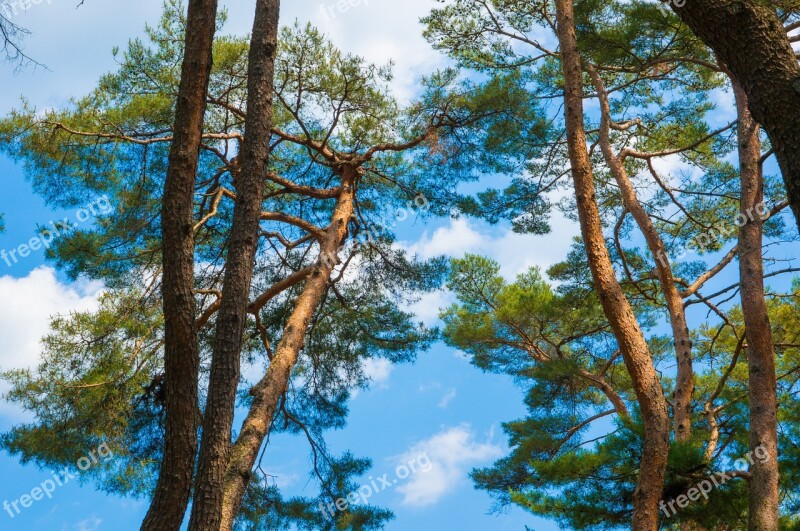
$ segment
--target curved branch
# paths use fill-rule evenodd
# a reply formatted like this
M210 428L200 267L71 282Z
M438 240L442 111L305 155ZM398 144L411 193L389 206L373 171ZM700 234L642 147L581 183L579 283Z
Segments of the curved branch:
M262 212L259 218L263 221L278 221L293 225L313 235L318 239L323 239L325 235L324 229L321 228L301 218L280 212Z

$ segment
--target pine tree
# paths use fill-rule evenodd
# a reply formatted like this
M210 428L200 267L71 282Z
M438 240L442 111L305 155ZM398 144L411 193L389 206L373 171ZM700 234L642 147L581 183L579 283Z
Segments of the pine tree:
M537 100L554 103L548 157L529 161L525 173L504 190L492 190L461 202L463 210L494 222L506 217L517 232L546 232L548 212L558 208L573 220L580 211L584 238L565 261L548 271L561 293L573 293L573 300L589 305L600 289L601 301L610 294L598 284L597 267L616 269L602 281L611 286L616 279L648 338L649 353L660 372L665 395L669 397L674 436L666 466L662 499L670 501L699 479L695 471L725 469L725 457L710 465L709 448L716 449L715 418L700 415L698 410L715 411L713 392L704 386L721 375L707 374L707 357L693 344L697 327L695 304L707 307L711 320L729 321L731 286L725 283L725 270L738 256L739 170L724 160L737 148L730 135L735 125L709 126L710 94L725 83L724 68L675 17L666 16L646 3L582 2L575 6L574 20L578 58L571 57L571 85L560 73L567 46L556 49L550 42L571 21L556 22L552 5L462 0L449 2L426 18L428 39L464 66L492 76L514 72L530 80L529 89ZM567 423L548 414L556 407L544 397L529 398L530 420L508 425L513 454L494 468L476 472L477 484L495 493L502 503L515 502L577 528L602 527L605 521L623 525L633 518L635 484L639 480L651 481L653 474L614 474L641 459L646 426L636 429L616 419L617 431L600 429L601 440L595 452L579 447L561 456L553 439L575 437L594 424L609 426L607 417L620 417L620 408L607 396L603 407L577 407ZM765 225L766 234L776 242L788 240L780 215L786 204L774 177L767 176L765 202L759 206L770 218ZM460 342L460 347L473 354L479 367L496 357L492 370L517 374L505 353ZM684 527L724 521L721 512L709 518L687 509L669 520ZM599 109L572 121L572 130L561 120L562 106L574 114L584 100L598 99ZM634 528L654 528L663 487L652 483L648 523L634 521ZM617 390L628 410L635 411L633 427L641 422L641 407L625 381ZM663 174L659 160L678 157L692 172L678 177ZM594 184L576 181L577 209L569 186L563 182L570 170L582 176L593 172ZM620 479L612 491L623 493L622 501L609 501L604 491L612 478ZM586 221L586 206L596 192L598 219ZM767 259L767 277L789 272L774 267L779 261ZM737 519L746 514L746 492L735 504ZM538 335L525 329L510 350ZM580 404L568 386L560 391L569 404ZM615 342L623 348L632 334L615 334ZM654 332L667 322L671 332L664 338ZM486 322L501 323L505 316L485 316ZM543 448L531 464L527 451ZM607 246L612 264L597 253ZM542 313L556 328L562 325L547 312ZM586 130L586 143L575 135L580 128ZM525 389L546 385L536 378ZM572 168L564 163L569 143ZM587 161L577 156L587 145ZM562 98L562 82L570 89ZM734 461L745 452L726 456ZM678 361L675 373L670 358Z
M420 261L395 248L394 229L406 220L448 210L458 183L501 171L539 153L533 138L546 132L546 121L517 76L476 85L450 69L427 77L420 99L408 106L398 105L387 87L392 71L336 49L317 29L297 25L280 31L275 68L275 100L256 255L243 338L242 363L265 369L260 382L239 381L236 395L246 416L226 464L221 527L230 528L236 522L253 529L295 525L310 529L378 529L391 515L384 509L354 506L327 521L316 508L347 494L370 463L350 455L332 456L325 449L324 432L345 426L349 393L368 384L362 364L370 357L407 362L436 339L435 331L420 325L406 309L424 291L439 288L446 268L443 259ZM42 465L66 462L91 441L106 440L119 456L109 468L96 471L99 485L117 493L148 496L155 485L164 437L164 378L160 204L171 142L185 22L182 3L170 0L160 25L148 28L149 42L134 40L118 57L119 69L103 77L94 91L66 108L41 113L25 104L0 124L4 149L24 163L33 187L52 204L68 208L96 195L106 195L115 212L60 237L50 249L49 257L68 274L101 280L106 286L100 310L57 319L38 370L6 374L13 386L11 397L38 416L35 423L19 426L3 437L4 447ZM206 387L214 341L213 329L223 303L222 281L231 252L231 229L244 177L240 146L247 120L248 39L221 35L215 42L193 206L196 316L200 353L200 405L207 403ZM312 474L321 490L316 498L286 500L258 470L258 458L270 433L289 432L308 440L314 460Z

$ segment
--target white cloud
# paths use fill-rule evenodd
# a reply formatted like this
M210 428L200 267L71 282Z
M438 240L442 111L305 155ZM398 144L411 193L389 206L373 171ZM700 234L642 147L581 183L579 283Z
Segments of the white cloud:
M501 232L495 227L466 218L451 219L448 225L438 228L431 233L426 231L417 241L412 243L405 242L400 245L410 252L418 254L422 258L429 258L442 255L453 257L460 257L467 253L481 254L496 259L501 265L501 274L510 280L533 266L539 266L543 270L565 258L571 246L573 237L579 233L577 225L555 214L552 225L552 232L546 235L518 234L508 230Z
M416 316L416 318L426 325L431 326L438 323L440 311L455 302L455 298L449 291L443 290L436 291L425 293L420 296L420 300L410 306L408 310Z
M464 217L449 220L448 224L426 232L414 241L401 241L396 244L409 253L424 259L440 256L459 258L468 253L484 255L494 259L500 264L500 273L509 281L536 265L544 271L552 265L565 259L571 247L574 236L579 234L579 226L558 215L554 215L551 233L545 235L519 234ZM439 324L439 312L456 301L454 295L446 289L422 294L418 302L410 306L409 310L421 321L428 326Z
M0 307L0 337L4 337L4 344L0 354L0 369L33 367L39 362L40 340L49 330L50 317L57 315L66 314L72 311L85 311L96 307L96 298L100 288L96 284L86 285L77 284L67 285L63 284L57 279L55 270L49 267L39 267L29 273L26 277L18 278L7 276L0 277L0 299L5 302Z
M457 390L454 388L450 388L442 397L437 405L439 408L446 409L452 401L457 395Z
M470 355L460 350L455 350L453 353L454 357L460 360L466 361L470 361L472 358Z
M33 33L24 40L25 52L49 68L27 68L13 76L12 81L0 85L0 106L5 112L19 104L19 97L22 93L36 107L61 107L70 97L83 95L92 88L101 74L116 67L111 48L117 45L124 49L128 40L144 33L145 22L156 26L162 11L163 0L140 0L136 2L87 2L75 10L76 2L63 1L43 3L19 14L13 20ZM323 15L324 8L337 4L338 0L296 0L281 6L281 24L290 25L297 19L303 24L310 22L320 28L342 49L362 56L369 61L384 65L390 58L396 63L393 86L400 101L407 101L418 92L418 82L421 75L445 64L444 55L432 49L424 39L419 19L438 4L433 0L410 0L403 2L387 0L347 0L354 6L333 17ZM228 10L228 23L223 30L225 34L248 35L252 29L253 3L234 0L223 0L220 5ZM16 66L7 63L4 68L8 78Z
M284 490L297 484L301 477L298 473L290 471L284 467L278 470L270 469L267 472L270 477L269 481L280 489Z
M365 374L372 382L374 384L380 387L385 387L386 384L394 367L391 361L383 358L367 358L363 363L363 369Z
M3 346L0 352L0 370L35 367L39 363L41 350L40 339L49 332L50 317L72 311L86 311L96 307L97 296L100 290L97 284L79 284L66 285L59 282L53 269L48 267L39 267L29 273L26 277L18 278L7 276L0 277L0 300L5 301L0 307L0 335L3 339ZM14 414L5 402L0 402L0 415ZM0 387L0 392L7 390Z
M95 516L91 516L91 517L81 521L76 524L73 528L76 531L95 531L99 530L103 520Z
M403 496L402 505L420 507L434 504L467 480L469 470L474 466L502 456L502 449L491 442L491 437L483 442L476 440L470 426L465 424L461 426L446 428L429 438L416 443L405 453L395 458L396 463L406 463L420 455L427 454L433 466L426 472L422 471L410 477L398 490Z
M678 182L678 178L680 174L687 172L695 171L696 168L682 159L679 155L670 155L665 157L658 157L653 159L653 165L659 175L666 183L671 184Z
M437 228L433 233L427 231L415 242L407 247L409 252L419 254L422 258L426 259L441 255L445 255L453 257L458 257L479 247L487 238L483 236L476 230L468 219L463 218L451 219L449 225Z
M444 55L434 50L422 36L423 28L418 19L428 14L438 4L433 0L409 0L402 2L387 0L347 0L348 8L340 12L335 9L332 17L330 7L336 5L339 0L311 0L310 16L308 7L304 6L305 2L297 2L297 8L290 7L287 16L282 19L284 24L291 22L290 16L295 16L302 20L308 18L332 39L335 43L346 51L355 53L376 64L385 64L390 58L394 63L395 78L392 83L395 94L401 102L408 102L419 90L418 82L422 75L444 65L446 61ZM351 30L359 27L359 31Z

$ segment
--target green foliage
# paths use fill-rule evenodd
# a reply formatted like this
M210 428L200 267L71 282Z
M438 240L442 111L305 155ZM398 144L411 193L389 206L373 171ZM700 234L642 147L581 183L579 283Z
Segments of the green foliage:
M632 392L624 369L620 365L613 338L595 296L579 298L553 291L537 269L531 269L509 284L499 274L499 264L484 257L469 255L453 261L448 285L459 301L443 312L444 336L447 343L468 353L473 363L484 370L511 375L525 391L528 415L525 419L503 424L513 452L492 467L475 471L472 476L478 486L491 492L501 504L516 503L538 514L554 518L573 528L620 524L630 517L630 502L636 479L635 464L641 442L637 419L627 418L627 411L603 423L607 430L593 446L583 446L581 436L599 429L591 426L593 420L610 417L603 392L597 382L601 380L613 386L627 402ZM619 495L609 498L606 493L611 487Z
M1 375L12 387L6 399L35 414L36 421L21 425L0 437L0 447L20 455L24 462L32 461L43 467L72 466L90 450L105 442L113 450L114 458L100 467L93 467L81 477L94 477L107 491L136 494L146 493L153 485L162 440L161 421L163 401L160 382L160 339L152 333L162 326L160 311L153 294L131 288L127 291L107 292L101 296L98 310L57 317L51 323L52 332L43 339L42 361L35 371L17 369Z
M357 459L348 453L338 459L325 459L321 461L315 461L315 467L322 479L324 494L314 499L297 497L286 500L282 498L277 487L269 484L269 479L251 483L243 503L243 511L235 529L251 531L270 531L276 529L287 529L335 531L341 530L366 531L382 529L393 517L392 512L373 506L350 506L344 511L332 511L326 507L331 500L346 499L348 494L355 492L358 486L348 479L364 474L372 465L368 460Z
M668 398L674 390L674 350L672 337L659 334L669 320L654 262L658 258L671 264L680 290L688 288L731 250L738 237L739 171L730 161L736 158L735 124L718 124L717 104L726 81L711 52L670 12L663 13L656 2L592 0L575 3L576 31L585 68L584 85L587 132L601 218L615 269L647 339ZM629 465L638 461L641 428L625 372L599 310L583 243L577 240L566 258L547 272L557 287L551 289L536 273L509 283L499 276L499 266L477 256L454 262L449 285L460 301L444 312L446 341L467 352L482 369L512 375L526 392L527 418L504 425L512 448L510 456L474 473L476 484L496 496L501 505L513 503L575 529L623 527L628 523L636 472ZM517 232L544 233L548 214L557 209L569 220L578 221L576 203L571 192L563 115L563 82L556 39L554 5L550 2L443 0L424 21L427 41L478 77L502 79L515 72L550 121L538 157L530 158L504 189L483 191L458 204L462 211L493 223L506 219ZM732 306L737 286L717 287L731 276L721 273L708 300L699 291L685 297L693 333L696 382L693 440L672 446L665 493L668 500L715 471L725 470L747 451L747 376L740 341L743 335L741 312ZM664 242L668 256L654 258L647 249L599 149L597 91L588 70L596 71L610 99L610 149L623 163L641 203ZM707 528L743 525L747 510L746 483L734 480L665 524L674 527L689 517ZM617 406L613 424L603 412L611 398L580 384L581 372L601 369L630 411L631 420L622 422ZM778 214L765 223L766 248L797 239L786 231ZM780 211L783 190L769 174L765 178L765 206ZM707 459L711 429L705 407L719 409L720 439ZM783 481L786 515L796 511L795 480ZM764 253L767 275L782 259ZM791 357L782 370L788 376L797 366ZM786 432L794 435L792 420L786 418ZM790 452L794 442L786 439L780 446ZM587 315L569 319L580 307ZM680 162L679 171L664 170ZM774 329L787 326L785 317Z
M275 430L299 437L309 444L318 496L285 498L269 477L255 472L237 525L238 529L380 529L393 515L380 507L354 506L328 521L317 508L352 491L371 463L348 454L331 457L325 446L325 431L345 427L351 393L370 385L363 364L372 357L408 363L440 336L405 310L423 294L446 283L458 301L442 312L444 341L468 354L478 369L510 376L523 389L527 416L503 425L512 451L492 466L472 472L474 481L504 505L512 503L574 529L622 528L630 520L643 428L630 380L595 292L582 243L577 239L565 259L544 273L534 268L509 281L500 275L500 264L480 256L420 261L399 250L394 236L404 210L412 220L457 210L496 223L508 220L516 233L546 234L554 211L575 221L576 209L565 178L569 171L560 97L563 84L553 31L554 15L551 2L511 0L446 0L425 19L427 39L457 64L424 77L417 100L404 107L391 94L392 69L339 50L317 28L297 24L281 30L276 65L274 130L263 209L325 227L335 206L329 197L297 192L268 177L273 174L297 187L327 190L338 185L342 163L362 155L354 219L325 299L312 321L290 387L275 418ZM53 207L76 208L106 194L114 210L56 241L47 256L65 273L103 281L105 289L96 310L54 318L39 368L2 374L12 388L8 398L36 417L0 437L2 448L41 466L68 465L102 442L110 444L116 459L91 470L89 478L109 492L146 497L154 486L163 438L163 383L160 248L160 198L166 172L185 27L183 1L167 0L162 20L116 55L118 68L101 77L93 91L60 109L38 110L26 102L0 122L0 150L21 163L35 190ZM739 197L734 128L711 120L724 80L708 50L672 15L665 16L655 2L588 0L576 4L577 31L584 62L597 70L609 93L613 121L611 139L667 248L681 290L689 286L735 241ZM196 277L203 369L207 372L214 320L208 309L216 302L224 269L239 167L238 152L246 117L248 40L238 35L217 38L195 195ZM697 371L693 440L671 446L664 498L672 499L748 452L747 370L741 310L724 298L716 306L696 295L686 305L704 304L714 316L691 330ZM599 119L588 104L587 127L601 213L615 267L647 338L668 395L674 391L672 338L659 334L667 316L653 265L596 145ZM770 308L778 351L784 529L797 528L800 445L800 408L796 402L800 286L787 293L771 293ZM296 223L263 221L253 285L254 297L319 260L314 238ZM294 285L251 312L242 361L250 367L267 367L302 284ZM743 526L746 516L747 483L733 479L664 525L674 527L689 518L708 528ZM767 222L766 234L772 244L790 240L778 215ZM766 202L771 209L784 200L773 176L766 176ZM709 453L711 425L704 409L718 407L719 439ZM663 175L658 163L671 155L683 165L677 175ZM249 406L248 382L241 382L239 405ZM596 92L586 75L585 93Z
M707 50L675 16L664 16L656 3L593 0L576 4L576 22L580 47L586 61L597 66L610 93L612 112L624 127L618 132L612 130L614 144L632 146L641 151L673 150L681 146L695 146L678 156L703 171L716 171L725 155L734 146L721 139L701 142L711 131L705 120L714 107L709 101L709 92L721 86L722 77L712 68L714 59ZM505 218L511 221L514 231L540 234L549 230L547 215L555 205L569 218L575 218L574 201L558 193L569 185L564 181L567 156L560 104L562 80L553 30L555 15L551 2L453 0L444 2L422 21L426 24L425 36L434 47L445 52L460 65L493 79L515 76L524 80L530 104L522 100L511 100L507 106L534 104L548 119L547 134L527 137L537 145L538 156L526 158L517 175L504 190L487 190L459 203L465 213L482 217L493 223ZM618 211L619 199L607 175L597 171L602 216L611 225ZM641 162L628 160L629 172L637 180L636 185L654 195L653 210L665 205L648 172L644 180L635 174L648 168ZM595 93L590 78L585 76L586 94ZM596 125L588 124L591 135L596 136ZM721 216L730 211L714 209ZM556 203L549 196L562 197Z
M448 285L459 301L442 312L445 341L468 354L472 362L482 370L511 375L525 392L526 418L503 424L512 451L490 467L476 470L471 474L477 486L490 492L501 506L512 503L573 529L602 529L626 527L630 519L643 433L630 383L594 294L589 289L579 294L564 285L553 291L536 268L522 274L511 284L499 275L499 264L485 257L470 255L452 262ZM698 373L695 392L699 409L705 400L713 407L724 405L718 414L719 440L708 461L706 454L710 427L704 414L696 417L692 441L672 444L663 499L668 503L717 472L734 470L734 462L749 452L746 357L742 351L743 321L740 309L732 308L728 313L729 323L701 326L694 335ZM798 348L797 287L789 296L776 298L769 305L778 352L782 481L787 516L795 511L798 482L796 467L798 437L796 412L800 409L792 391L797 385ZM747 489L745 480L732 479L714 487L708 497L665 519L666 525L676 525L688 518L708 528L747 522ZM586 375L601 377L618 392L632 414L630 420L608 409L610 397L601 392ZM650 342L655 359L669 359L670 339L653 336ZM553 271L567 271L565 262Z
M269 481L254 482L239 523L247 529L325 528L311 505L348 490L351 478L364 473L369 463L351 456L329 456L324 446L324 431L345 426L351 392L370 385L363 366L372 357L398 363L411 361L437 338L437 331L421 325L406 309L425 292L440 287L447 267L442 259L420 261L397 249L394 232L399 224L447 210L458 183L513 169L536 152L529 136L542 134L547 127L517 75L476 84L449 70L427 77L420 98L408 106L399 105L389 89L391 65L377 66L338 49L316 27L295 25L281 30L276 61L274 125L269 171L262 211L296 217L324 229L335 206L330 196L302 193L302 189L334 189L339 183L342 162L362 155L354 220L324 301L313 319L287 393L274 422L275 430L306 439L314 457L313 481L321 488L318 499L285 499ZM76 208L103 194L114 210L60 238L48 255L67 275L101 280L106 290L98 310L55 319L40 368L5 374L12 387L10 399L35 415L35 421L14 428L0 442L4 448L40 465L67 463L97 441L110 441L119 457L93 477L101 487L125 495L148 496L153 488L163 440L163 375L160 285L160 200L166 174L185 23L183 1L167 0L161 23L147 28L147 40L131 40L125 50L114 50L119 67L101 78L92 92L59 109L38 110L25 102L0 123L0 149L21 163L34 188L53 207ZM208 370L214 315L208 309L216 302L224 269L239 168L238 154L246 116L248 39L238 36L220 36L216 41L195 193L196 284L203 378ZM316 240L297 223L264 220L254 273L253 298L319 260ZM249 368L267 367L302 283L298 283L254 310L247 323L243 361ZM377 529L391 516L385 509L355 506L337 517L336 529ZM249 381L239 388L241 408L250 405Z

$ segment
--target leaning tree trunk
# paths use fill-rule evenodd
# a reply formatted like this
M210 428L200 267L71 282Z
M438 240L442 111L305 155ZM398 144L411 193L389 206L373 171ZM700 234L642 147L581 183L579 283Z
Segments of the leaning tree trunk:
M694 383L691 336L689 331L683 299L677 287L666 247L651 218L640 201L622 160L613 153L610 136L611 120L611 112L608 93L597 70L589 65L587 69L594 83L600 101L601 117L599 140L604 159L618 185L625 207L631 214L645 238L648 247L655 260L655 267L669 315L677 361L677 374L673 410L673 424L676 441L686 442L691 440L692 402Z
M332 271L338 260L338 253L348 234L348 225L353 215L356 181L359 169L346 165L342 169L342 180L341 191L331 221L320 240L320 258L313 273L309 276L289 318L284 328L283 334L266 374L251 391L253 400L238 437L233 447L225 481L225 491L222 514L221 531L230 531L249 483L259 451L270 429L281 398L287 390L291 375L303 347L310 323L326 292Z
M217 318L208 394L204 419L197 481L190 525L191 530L218 529L222 516L224 481L231 445L231 433L240 373L240 360L255 258L258 246L260 219L272 123L272 98L280 0L261 0L257 2L254 25L249 52L247 109L233 219L228 245L220 307Z
M165 325L165 444L158 482L151 505L142 525L142 529L158 531L179 529L184 518L190 494L197 447L199 358L195 320L194 277L194 189L201 144L207 92L212 64L212 49L216 24L217 0L190 0L188 9L184 57L175 114L174 137L171 145L161 213L163 271L162 288Z
M771 4L757 0L684 0L669 2L671 7L695 34L714 50L744 91L753 117L767 132L773 145L785 182L791 207L800 228L800 66L781 22Z
M583 107L582 65L576 35L572 0L556 0L557 29L561 52L561 61L565 85L565 112L568 146L582 235L594 281L603 309L616 337L639 402L645 425L644 445L638 482L634 497L634 509L632 528L638 531L654 531L658 529L658 508L662 495L669 447L670 429L666 400L646 342L631 307L616 278L604 237L596 198L593 172L587 151Z
M655 260L655 268L668 311L677 363L676 385L673 402L673 429L676 441L685 442L691 441L692 429L692 402L694 387L694 376L692 354L692 344L683 299L678 289L665 245L652 220L639 199L622 159L613 152L610 133L612 119L608 93L598 72L594 67L587 65L587 69L596 89L600 103L601 119L599 130L599 142L604 159L611 173L618 185L625 208L630 212L645 239L649 249ZM681 521L681 531L700 531L703 527L691 520Z
M749 376L750 420L750 452L754 457L751 472L749 506L749 530L754 531L774 531L778 529L779 513L779 487L777 433L777 390L774 346L764 293L762 246L763 220L761 216L763 197L763 181L760 160L759 128L748 110L747 97L740 85L734 79L733 84L738 113L738 136L741 182L741 218L744 222L739 231L739 253L742 308L746 330ZM768 455L766 460L758 459L764 452Z

